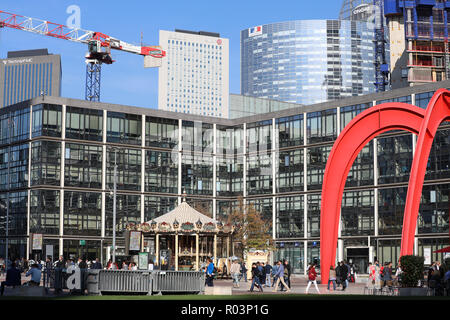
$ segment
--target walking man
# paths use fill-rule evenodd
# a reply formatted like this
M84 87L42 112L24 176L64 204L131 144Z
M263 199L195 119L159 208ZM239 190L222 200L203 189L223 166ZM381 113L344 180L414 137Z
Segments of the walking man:
M285 283L284 278L284 270L285 270L284 266L281 261L280 259L277 263L278 267L278 270L275 276L277 279L274 289L271 291L276 292L278 287L278 286L280 283L281 280L281 284L286 288L286 292L290 292L291 291L287 284Z
M237 261L238 260L234 260L231 266L230 271L233 281L233 287L239 288L239 280L240 270L240 266Z
M271 265L270 265L268 261L265 267L265 274L266 278L265 287L271 287L271 277L272 269L273 269Z

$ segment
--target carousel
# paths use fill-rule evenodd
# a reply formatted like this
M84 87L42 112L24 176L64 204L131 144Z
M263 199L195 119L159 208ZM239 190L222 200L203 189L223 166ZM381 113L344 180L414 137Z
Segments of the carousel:
M198 271L208 258L212 258L216 266L222 261L230 256L230 251L234 227L228 224L224 224L205 215L192 208L186 201L184 196L182 203L173 210L150 221L135 225L131 229L141 231L146 242L154 243L155 260L154 263L162 269L173 269L177 271L182 270L186 271L193 270Z

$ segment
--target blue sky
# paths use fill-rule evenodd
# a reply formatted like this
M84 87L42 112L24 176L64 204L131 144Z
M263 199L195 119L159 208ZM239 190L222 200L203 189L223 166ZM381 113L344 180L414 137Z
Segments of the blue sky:
M206 0L178 1L134 1L42 0L38 1L20 0L2 0L0 10L65 25L71 14L66 12L69 6L75 5L80 8L82 29L101 32L130 43L139 44L142 31L144 44L156 46L159 42L159 30L185 29L189 30L218 32L222 37L230 39L230 93L240 93L240 31L253 26L282 21L313 19L337 19L342 0L330 0L246 1L229 0L225 1ZM157 108L158 92L158 69L143 69L143 56L113 50L113 58L117 62L102 66L101 101L105 102L153 108ZM62 96L84 100L85 70L84 56L88 49L85 45L4 27L0 32L0 57L5 58L8 51L44 48L48 48L50 53L61 54L63 73Z

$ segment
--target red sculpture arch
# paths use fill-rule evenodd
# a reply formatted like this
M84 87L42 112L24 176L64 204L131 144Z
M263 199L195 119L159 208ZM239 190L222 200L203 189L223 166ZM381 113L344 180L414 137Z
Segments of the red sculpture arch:
M384 132L392 130L405 130L413 133L418 134L425 116L425 110L418 107L403 103L385 103L368 109L357 116L345 127L334 144L330 153L325 170L323 182L321 203L320 232L321 281L324 283L328 282L330 265L334 265L336 252L340 217L340 213L342 197L347 177L352 165L358 154L365 145L376 136Z
M400 256L413 254L415 232L416 228L419 209L426 169L432 144L438 128L441 123L450 120L450 92L445 89L439 89L433 96L429 103L420 129L415 152L412 164L405 207L402 234L402 238Z

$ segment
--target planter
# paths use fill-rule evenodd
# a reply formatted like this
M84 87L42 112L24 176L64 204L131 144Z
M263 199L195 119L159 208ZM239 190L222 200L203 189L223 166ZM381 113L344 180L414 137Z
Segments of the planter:
M399 296L427 296L427 288L410 288L404 287L406 288L399 288Z

